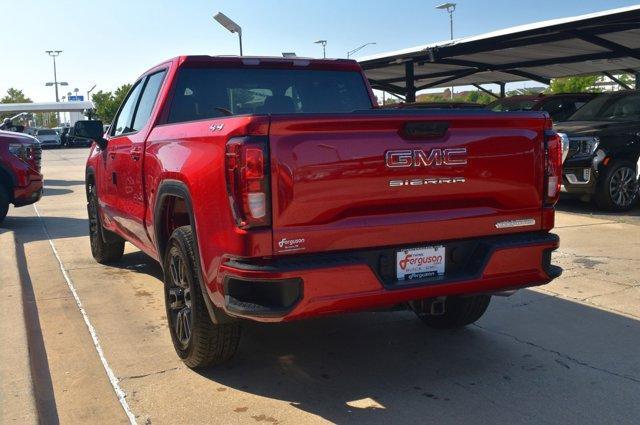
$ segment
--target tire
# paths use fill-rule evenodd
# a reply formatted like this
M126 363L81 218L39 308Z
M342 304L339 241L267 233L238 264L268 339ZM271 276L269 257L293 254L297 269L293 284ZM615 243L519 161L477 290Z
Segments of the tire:
M232 358L237 350L240 338L240 324L238 320L217 324L213 324L203 297L207 295L201 292L200 275L197 265L193 232L190 226L181 226L173 232L168 242L163 262L166 314L173 344L177 354L188 367L195 369L222 363Z
M118 236L104 229L101 223L98 212L98 201L94 185L89 187L89 197L87 206L89 222L89 232L92 256L99 264L108 264L116 262L120 260L124 253L124 249L125 241ZM108 234L110 240L105 240L105 234Z
M431 300L418 300L410 303L411 308L422 322L430 327L438 329L454 329L464 327L477 321L486 311L490 303L491 295L477 295L479 296L463 297L456 296L445 299L445 310L443 314L439 315L434 315L430 314Z
M615 161L600 178L597 183L595 198L596 205L602 210L611 211L622 212L631 210L638 201L638 183L636 177L636 169L633 163L626 161Z
M9 204L9 195L6 188L4 186L0 185L0 223L1 225L6 216L8 212Z

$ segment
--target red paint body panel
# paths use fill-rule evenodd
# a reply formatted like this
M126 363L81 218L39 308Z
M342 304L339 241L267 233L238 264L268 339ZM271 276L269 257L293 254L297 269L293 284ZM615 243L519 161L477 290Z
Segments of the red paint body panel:
M553 207L542 208L545 169L544 132L551 125L546 113L499 114L490 112L376 111L347 114L241 115L172 124L165 124L175 77L181 66L226 67L257 66L286 69L304 66L316 70L361 70L354 61L189 57L179 57L153 68L140 78L164 68L168 71L147 127L126 137L111 138L105 152L93 145L87 166L96 179L103 224L159 261L163 241L158 239L158 191L167 181L185 186L191 198L191 220L196 233L202 276L215 306L232 314L225 299L224 278L233 276L245 279L301 279L304 295L294 309L276 317L249 317L254 320L281 321L332 313L381 307L426 297L471 293L484 293L545 283L552 279L542 264L543 253L558 246L553 242L494 251L479 276L453 283L387 289L369 264L355 264L263 271L253 271L234 268L229 261L240 260L274 264L282 258L384 247L399 247L527 232L547 233L553 226ZM239 229L230 206L225 169L226 145L230 138L242 136L268 136L272 226L249 229ZM467 164L392 169L384 165L386 150L428 150L467 148ZM448 122L448 130L440 137L427 140L410 140L402 134L404 124L414 122ZM464 184L448 184L390 187L390 180L434 179L442 177L464 177ZM533 219L534 223L522 228L495 228L498 221ZM285 239L304 239L301 250L283 252L279 242ZM134 162L129 157L135 149L141 158ZM363 74L363 80L374 104L373 94Z
M43 189L43 177L40 162L41 149L36 139L30 136L19 133L4 131L0 131L0 181L8 187L6 187L11 197L10 201L17 207L31 204L36 202L41 198ZM20 145L26 147L38 146L29 157L25 160L20 159L9 151L9 145Z

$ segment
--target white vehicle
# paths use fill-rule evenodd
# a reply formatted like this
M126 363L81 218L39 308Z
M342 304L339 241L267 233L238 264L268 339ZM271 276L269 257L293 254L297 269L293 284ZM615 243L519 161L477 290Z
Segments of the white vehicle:
M59 147L61 143L60 137L56 131L52 129L40 128L42 129L34 129L32 135L40 142L42 147Z

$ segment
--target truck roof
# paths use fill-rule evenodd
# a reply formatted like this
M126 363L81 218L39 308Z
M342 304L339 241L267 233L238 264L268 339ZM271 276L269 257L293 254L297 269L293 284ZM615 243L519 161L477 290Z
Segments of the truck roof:
M145 72L148 72L162 65L170 62L175 63L179 66L188 65L202 66L213 65L218 65L224 67L265 66L279 68L291 68L289 67L323 70L321 69L333 70L356 71L360 72L361 68L357 61L349 59L321 59L302 57L253 56L217 55L219 56L201 55L184 55L171 58L156 65Z

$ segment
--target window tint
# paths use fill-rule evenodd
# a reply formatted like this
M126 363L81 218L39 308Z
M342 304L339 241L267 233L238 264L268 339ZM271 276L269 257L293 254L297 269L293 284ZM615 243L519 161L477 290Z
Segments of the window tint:
M571 99L552 99L544 104L541 109L548 112L552 119L556 122L564 121L568 119L576 110L575 101Z
M56 135L57 133L53 130L48 130L44 129L46 130L37 130L37 135Z
M571 116L570 120L603 121L636 121L640 120L640 95L633 93L626 95L601 95L586 104Z
M144 90L141 96L133 123L132 130L137 131L141 130L147 122L150 116L166 72L162 71L154 74L148 77Z
M132 132L131 125L132 117L142 85L140 80L132 90L129 95L116 119L115 124L112 130L112 135L117 136L123 134Z
M330 71L252 68L223 69L209 68L183 68L177 76L175 92L171 103L168 119L170 123L241 114L274 114L347 112L373 108L366 86L360 73L349 71Z
M535 100L530 100L510 99L506 98L495 101L488 105L488 108L493 111L501 112L518 111L527 111L531 110L536 102Z

